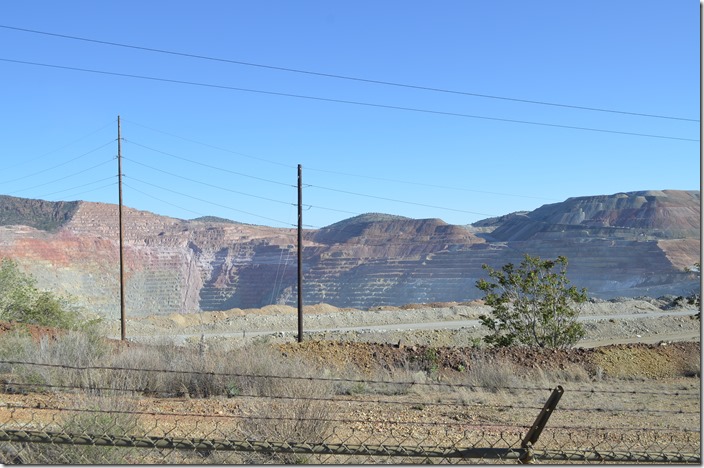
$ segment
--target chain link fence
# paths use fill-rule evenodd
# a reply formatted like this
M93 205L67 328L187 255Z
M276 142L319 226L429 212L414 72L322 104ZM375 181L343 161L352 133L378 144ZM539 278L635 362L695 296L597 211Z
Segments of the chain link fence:
M422 379L403 381L371 380L253 374L223 374L121 367L78 367L52 364L0 361L6 370L0 402L0 462L10 464L215 464L314 463L318 464L419 463L506 463L529 462L564 463L701 463L699 390L685 385L653 384L646 389L620 390L605 384L581 383L553 389L527 386L485 387ZM65 376L65 381L47 382L37 370L49 367ZM158 391L148 382L168 376L181 378ZM224 394L205 390L217 379L226 382Z

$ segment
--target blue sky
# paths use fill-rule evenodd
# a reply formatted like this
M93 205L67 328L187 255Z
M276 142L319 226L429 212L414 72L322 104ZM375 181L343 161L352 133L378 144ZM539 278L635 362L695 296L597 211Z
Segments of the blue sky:
M586 2L546 1L212 1L6 1L0 2L1 87L0 193L31 198L117 203L117 115L121 116L125 205L183 219L214 215L248 223L283 227L296 224L297 164L303 165L304 224L318 228L365 212L383 212L415 218L439 218L457 225L576 197L639 190L700 188L699 1L598 0ZM47 33L220 59L210 60L42 34Z

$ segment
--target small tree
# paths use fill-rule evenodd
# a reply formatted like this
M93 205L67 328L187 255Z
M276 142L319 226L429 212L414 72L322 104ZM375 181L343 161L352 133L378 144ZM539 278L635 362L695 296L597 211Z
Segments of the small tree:
M79 328L94 324L93 322L84 320L78 311L73 309L69 301L48 291L42 291L37 288L34 277L21 271L16 262L8 258L4 258L0 263L0 320L15 321L28 324L65 328Z
M490 334L483 338L486 343L498 346L507 346L515 344L553 348L564 348L572 346L583 337L585 333L582 325L577 322L578 311L575 305L587 301L586 289L579 290L573 286L569 286L569 281L566 277L567 258L561 255L555 260L544 260L526 254L518 269L511 263L505 265L499 270L495 270L485 264L483 268L488 271L491 282L484 279L477 281L476 286L485 293L484 302L493 308L492 316L480 315L481 324L490 330Z

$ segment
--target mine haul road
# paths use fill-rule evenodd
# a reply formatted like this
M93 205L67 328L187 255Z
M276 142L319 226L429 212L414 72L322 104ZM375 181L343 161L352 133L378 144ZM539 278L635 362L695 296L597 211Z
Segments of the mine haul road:
M304 319L304 333L387 332L401 332L419 330L444 330L479 329L480 321L475 319L471 320L429 321L413 323L398 323L378 325L369 324L356 326L316 328L306 328ZM692 330L674 330L670 332L647 336L636 335L628 337L606 337L598 339L585 339L579 342L577 346L587 348L609 344L630 343L655 343L663 341L687 341L700 339L700 333ZM196 338L208 339L217 337L230 339L259 337L268 335L287 336L293 336L298 332L294 322L294 326L288 325L275 330L248 330L242 328L238 330L212 332L168 333L177 342L184 342L189 339ZM625 320L635 321L649 318L678 317L693 316L693 310L683 311L641 311L637 313L630 313L603 315L593 315L581 316L578 320L582 322L618 321ZM141 341L147 335L133 335L132 338Z

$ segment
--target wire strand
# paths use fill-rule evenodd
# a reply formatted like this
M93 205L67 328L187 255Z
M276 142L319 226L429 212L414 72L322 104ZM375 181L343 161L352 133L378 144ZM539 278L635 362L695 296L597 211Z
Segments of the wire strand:
M123 160L126 160L146 168L184 180L196 183L202 185L236 194L281 204L290 206L293 203L285 201L273 199L243 192L212 184L176 174L168 171L145 164L134 159L128 158L123 156Z
M7 166L1 170L3 172L13 168L21 166L27 164L32 163L49 155L55 153L71 146L101 131L110 126L115 124L115 119L109 123L96 130L89 133L58 148L45 153L34 158L27 159L23 158L15 158L16 164L10 165L12 166Z
M82 158L99 150L109 145L114 143L114 139L100 146L86 152L78 156L72 158L64 162L32 173L24 176L0 182L0 184L6 184L15 182L29 178L34 177L38 175L52 170L66 165L72 162Z
M369 107L446 116L486 120L491 121L539 126L622 135L672 140L695 142L700 142L698 139L644 133L632 132L577 126L513 119L493 117L427 109L388 105L366 102L313 96L246 88L191 81L116 72L75 67L4 58L0 58L2 62L21 64L49 68L137 79L218 89L310 100Z
M604 108L564 104L539 100L533 100L502 96L460 91L434 87L407 84L403 83L371 79L305 70L222 58L155 48L127 44L69 35L16 27L0 24L0 28L37 34L119 47L211 61L296 73L366 83L428 91L516 102L539 105L627 115L654 118L695 122L699 122L699 119L686 118L666 115L635 112Z
M105 165L112 162L115 158L111 158L111 159L87 168L83 170L76 172L60 178L54 179L48 182L25 188L11 192L11 194L15 194L23 192L55 183L84 173L97 168Z
M274 184L289 187L295 187L289 183L280 182L243 173L204 163L200 161L197 161L160 150L129 140L123 140L126 142L150 151L157 153L180 160L211 169L248 178L260 181Z
M125 175L126 178L166 191L188 198L222 208L236 212L245 214L266 220L271 221L287 226L285 222L280 220L264 216L254 213L242 210L241 210L193 196L148 182L134 177Z
M321 381L347 383L386 384L409 386L427 386L434 387L496 389L549 392L554 388L544 387L478 385L458 383L438 382L393 381L385 380L371 380L344 378L301 376L288 376L264 374L250 374L219 372L207 372L191 370L161 369L103 366L92 365L88 366L77 366L65 364L59 364L3 359L0 364L24 365L54 368L80 370L101 370L122 371L153 372L171 374L178 374L229 377L245 377L288 380ZM608 390L600 391L592 389L590 393L619 393L657 395L676 395L672 393L645 391L630 391Z
M462 213L494 217L499 215L450 208L407 201L371 195L327 187L316 185L309 185L309 187L352 195L359 196L393 202L436 209L438 209Z

